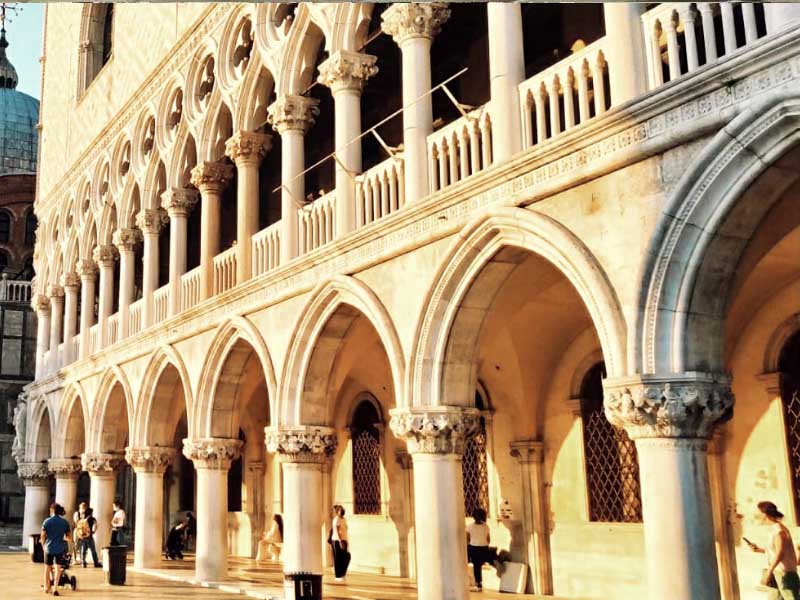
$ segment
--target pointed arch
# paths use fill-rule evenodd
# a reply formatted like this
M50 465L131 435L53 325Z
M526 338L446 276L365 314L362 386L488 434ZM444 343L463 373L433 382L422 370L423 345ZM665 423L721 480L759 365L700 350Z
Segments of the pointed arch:
M124 373L120 367L114 366L106 370L98 387L89 422L89 436L86 444L87 452L99 452L120 451L124 449L124 439L120 440L118 435L121 431L120 427L124 425L129 437L132 430L131 417L134 413L134 408L130 386ZM113 423L109 422L115 419L118 430L114 431ZM118 422L120 418L124 419L123 423Z
M98 232L98 244L103 245L107 245L112 243L112 238L114 230L118 228L118 217L116 203L109 203L104 206L101 216L100 225Z
M280 96L296 94L302 94L311 83L320 50L325 39L325 33L311 17L309 5L301 2L296 11L295 20L289 32L282 55L279 69L276 75L276 95Z
M199 161L216 161L224 158L225 154L224 144L233 132L233 117L231 109L223 98L220 92L214 91L206 115L200 128L200 138L197 144L197 155Z
M88 438L88 423L87 418L90 413L85 393L80 383L76 381L69 384L65 389L60 402L60 409L58 419L58 433L55 437L53 447L55 458L76 458L86 451L86 442Z
M259 64L248 70L241 85L242 91L238 105L234 107L234 131L256 131L262 129L267 121L267 109L274 94L275 82L271 71L264 65Z
M30 462L39 462L49 459L52 455L53 434L56 430L54 417L46 394L42 394L32 401L29 407L29 414L26 438L26 459Z

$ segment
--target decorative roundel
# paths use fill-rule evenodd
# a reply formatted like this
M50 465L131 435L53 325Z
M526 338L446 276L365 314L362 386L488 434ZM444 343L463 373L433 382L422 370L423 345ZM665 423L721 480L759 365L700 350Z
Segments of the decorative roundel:
M186 115L191 121L200 117L206 112L216 85L215 60L214 56L209 49L205 49L193 60L189 70L187 81L187 92L185 100Z
M242 78L249 64L254 48L254 34L250 18L244 17L239 20L234 27L227 29L226 34L223 34L222 44L220 48L220 61L217 70L220 76L220 83L226 88L230 89Z

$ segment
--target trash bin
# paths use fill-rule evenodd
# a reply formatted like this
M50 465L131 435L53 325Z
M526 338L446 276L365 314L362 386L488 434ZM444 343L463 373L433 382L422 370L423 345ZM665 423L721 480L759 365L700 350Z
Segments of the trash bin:
M127 546L122 545L120 546L111 546L103 547L102 551L103 559L103 569L105 578L105 582L111 585L124 585L126 578Z
M28 550L31 557L32 562L37 563L44 563L44 553L41 541L40 534L36 533L29 536Z
M284 587L286 594L286 600L322 600L322 575L306 573L285 574Z

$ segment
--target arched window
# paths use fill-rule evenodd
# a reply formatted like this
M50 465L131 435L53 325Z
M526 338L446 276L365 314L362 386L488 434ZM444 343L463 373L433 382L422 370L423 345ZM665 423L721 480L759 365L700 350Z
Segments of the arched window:
M8 253L4 251L0 251L0 272L4 272L8 269L9 261L9 257Z
M25 228L25 245L30 247L34 246L35 242L36 231L38 223L33 209L31 209L26 213Z
M8 243L10 239L11 231L11 217L9 213L4 210L0 211L0 243Z
M778 367L780 374L780 389L782 401L787 449L792 481L793 492L796 514L800 514L800 330L791 336L784 345L779 358Z
M113 53L114 7L113 3L86 3L83 9L81 24L79 55L78 97L82 96L85 91L111 57Z
M590 369L585 376L581 388L581 413L583 428L586 478L589 501L589 517L592 522L642 522L642 515L639 476L638 457L635 445L624 430L613 426L604 415L602 379L605 375L605 365L601 362Z
M462 471L464 494L464 506L466 515L472 515L476 508L482 508L488 512L489 508L488 466L487 455L487 432L485 416L481 415L478 433L466 441L462 458ZM478 390L475 397L475 407L484 413L488 408L488 403Z
M369 400L362 400L357 406L353 415L351 427L352 441L352 467L354 510L354 514L381 514L381 504L380 457L381 450L379 425L381 421L377 406Z

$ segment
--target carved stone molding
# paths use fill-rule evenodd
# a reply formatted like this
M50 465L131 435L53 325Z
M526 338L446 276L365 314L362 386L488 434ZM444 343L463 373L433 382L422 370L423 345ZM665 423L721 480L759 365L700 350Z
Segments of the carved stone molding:
M80 458L50 458L47 464L49 472L57 478L66 478L77 479L80 474L83 470Z
M91 259L82 259L76 262L76 271L81 279L93 279L97 276L98 270L97 263Z
M429 407L399 408L391 410L390 426L395 436L405 440L410 454L463 454L464 442L478 431L480 422L480 413L478 409L446 406L433 406Z
M394 3L382 15L382 30L393 38L397 44L401 45L410 39L417 38L433 39L440 31L443 24L449 19L451 12L447 7L447 3L439 2L430 2L426 3Z
M153 234L157 235L161 230L163 226L169 222L168 216L165 210L161 208L155 209L142 209L136 216L136 223L138 228L145 234Z
M173 460L176 454L176 450L172 448L162 447L143 447L137 448L131 447L127 447L125 453L125 460L133 467L136 472L160 473L164 473Z
M292 95L286 95L279 98L268 107L268 120L274 129L280 133L290 130L298 130L304 133L314 124L316 117L319 113L318 100L304 96Z
M221 162L214 162L202 161L191 170L191 183L199 190L203 193L207 192L219 194L223 192L230 182L233 176L233 166L229 164Z
M605 413L611 423L625 429L631 438L708 438L717 423L724 422L732 416L734 399L729 376L700 373L686 373L663 376L639 376L632 378L604 381Z
M268 452L278 454L284 460L288 462L310 462L319 463L326 462L335 451L337 444L336 432L333 428L321 426L298 426L289 428L281 428L269 427L265 428L265 441Z
M93 253L93 258L96 263L102 267L112 267L115 260L117 260L119 255L116 246L112 245L102 245L94 248Z
M84 471L97 475L107 474L111 475L122 467L124 463L124 458L122 454L116 453L84 453L81 457L82 466Z
M519 440L510 442L510 455L522 464L531 464L542 463L544 458L544 442L537 440Z
M46 295L39 293L41 294L35 294L32 298L31 305L34 311L38 312L47 313L50 311L50 303L49 299Z
M50 473L46 462L22 462L18 464L17 474L25 486L40 487L49 486Z
M220 470L226 470L230 468L231 463L240 456L243 442L237 439L221 438L208 438L190 439L183 439L183 455L193 462L196 468L202 468Z
M166 210L170 218L177 217L187 217L198 201L198 192L194 190L182 188L173 188L162 193L161 198L161 207Z
M72 288L73 289L78 288L80 284L80 276L75 272L64 272L61 277L61 283L64 289L68 289Z
M62 286L55 284L48 284L46 292L48 297L52 298L62 298L64 295L64 289Z
M136 245L142 241L142 234L139 229L131 228L124 228L114 231L112 238L113 244L117 247L120 252L125 251L133 251Z
M272 138L269 134L243 131L239 131L226 141L225 146L225 153L229 157L238 165L244 163L250 163L259 164L272 147Z
M344 50L339 50L324 61L319 66L318 82L330 88L334 94L339 91L346 90L361 92L367 79L377 74L378 69L375 65L377 56Z

